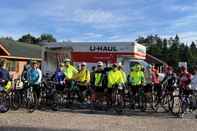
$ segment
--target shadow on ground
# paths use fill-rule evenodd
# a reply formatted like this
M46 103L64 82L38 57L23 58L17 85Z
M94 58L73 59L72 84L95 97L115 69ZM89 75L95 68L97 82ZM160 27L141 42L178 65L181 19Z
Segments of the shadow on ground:
M178 117L171 114L173 113L167 112L159 112L149 111L151 110L144 112L142 112L139 110L124 109L122 112L117 112L113 109L110 109L106 111L102 110L96 110L92 109L94 110L87 108L78 108L74 107L76 108L62 108L57 111L53 111L49 109L45 108L46 109L42 109L39 111L49 112L53 113L54 112L56 113L59 112L78 113L84 114L97 115L103 115L120 116L126 116L130 117L134 116L139 117L153 117L166 119L167 118L176 118Z
M29 127L9 127L3 126L5 127L0 127L0 131L80 131L82 130L74 129L55 129L43 128Z

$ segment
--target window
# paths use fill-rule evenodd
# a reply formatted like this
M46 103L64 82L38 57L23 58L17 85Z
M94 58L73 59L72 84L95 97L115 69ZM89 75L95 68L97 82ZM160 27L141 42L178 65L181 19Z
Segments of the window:
M17 72L18 68L18 62L15 60L11 61L7 61L6 68L7 66L8 71L12 71Z

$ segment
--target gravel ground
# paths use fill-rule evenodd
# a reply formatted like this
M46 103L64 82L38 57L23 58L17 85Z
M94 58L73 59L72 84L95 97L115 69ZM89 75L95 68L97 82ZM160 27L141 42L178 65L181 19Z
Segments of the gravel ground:
M37 111L33 113L28 113L22 110L18 111L9 111L8 113L0 114L0 131L26 131L24 130L33 131L37 130L40 131L42 130L47 131L62 131L66 130L73 131L95 131L93 130L100 131L197 131L197 123L196 125L197 120L193 118L189 118L179 119L166 116L166 114L153 115L149 115L145 114L146 115L134 114L129 116L127 115L118 116L118 115L95 114L91 114L76 112L55 112Z

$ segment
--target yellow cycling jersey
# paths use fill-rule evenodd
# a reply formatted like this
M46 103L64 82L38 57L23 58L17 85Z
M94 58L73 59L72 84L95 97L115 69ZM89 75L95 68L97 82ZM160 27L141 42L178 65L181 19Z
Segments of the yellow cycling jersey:
M122 70L120 70L121 74L121 79L122 83L126 83L127 82L127 78L126 73Z
M113 88L111 87L115 84L121 84L122 82L122 73L118 70L111 70L108 74L108 88Z
M64 69L64 73L66 77L66 78L71 79L72 79L74 75L78 72L76 68L74 66L70 65L68 67Z
M144 83L144 73L141 71L132 71L131 73L130 71L130 76L129 80L131 85L136 86L140 85Z
M100 87L102 86L102 75L104 74L100 73L95 73L95 84L94 82L95 86Z
M4 89L6 92L10 92L8 91L12 90L12 85L11 81L8 81L6 85L5 84Z
M86 69L79 71L73 78L73 79L82 83L85 82L85 83L89 83L90 81L90 73L88 69Z

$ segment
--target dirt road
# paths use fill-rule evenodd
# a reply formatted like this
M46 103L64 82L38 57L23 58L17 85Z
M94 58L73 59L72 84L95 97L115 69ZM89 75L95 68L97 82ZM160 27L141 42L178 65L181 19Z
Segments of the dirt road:
M119 116L117 115L95 114L91 114L76 112L55 112L37 111L33 113L28 113L22 110L18 111L10 111L4 114L0 114L0 131L26 131L24 130L33 131L37 130L39 131L43 130L46 131L62 131L66 130L73 131L95 131L93 130L100 131L197 131L197 120L190 118L180 119L168 117L169 116L158 114L160 115L147 115L133 114L128 116L126 115Z

